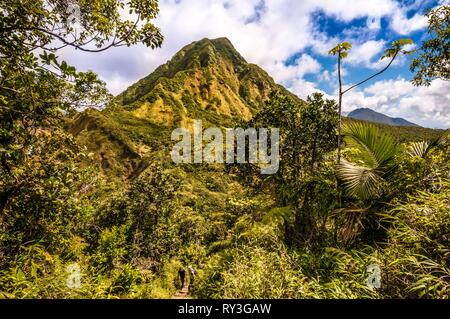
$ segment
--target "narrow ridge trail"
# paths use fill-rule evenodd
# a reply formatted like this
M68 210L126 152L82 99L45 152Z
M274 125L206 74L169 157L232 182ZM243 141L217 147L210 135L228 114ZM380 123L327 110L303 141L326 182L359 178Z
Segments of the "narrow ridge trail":
M186 286L184 287L172 296L172 299L191 299L189 292L189 288L190 287Z

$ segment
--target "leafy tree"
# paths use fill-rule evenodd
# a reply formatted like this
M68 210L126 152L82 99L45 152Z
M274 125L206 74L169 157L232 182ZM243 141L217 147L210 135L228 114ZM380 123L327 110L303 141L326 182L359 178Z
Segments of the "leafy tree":
M412 51L403 50L403 47L408 44L412 44L412 39L400 39L393 42L389 48L385 50L384 54L380 59L388 58L389 60L388 64L381 70L349 87L344 89L342 80L341 73L342 60L348 56L348 52L352 47L350 43L346 42L341 43L336 46L329 51L329 55L337 55L338 87L338 110L339 114L338 135L338 143L337 162L340 163L341 155L341 149L342 111L342 103L343 95L351 90L356 87L361 85L386 71L391 65L399 53L408 54L412 52Z
M416 73L412 81L413 85L430 85L431 81L436 78L439 78L443 80L450 80L450 6L444 5L431 10L426 15L428 18L428 33L430 38L422 43L422 44L418 51L418 56L414 58L410 66L411 71Z
M335 149L336 145L336 128L338 120L337 106L334 100L328 99L323 99L323 94L319 93L313 93L312 95L307 97L307 104L301 109L301 117L302 123L301 134L302 140L306 141L305 152L309 152L307 147L311 146L310 153L305 157L309 157L310 174L314 174L316 165L322 161L326 153L327 153Z
M9 262L28 245L39 244L50 253L65 254L73 236L84 234L84 229L90 221L90 206L86 203L88 190L95 187L95 181L91 180L89 172L80 168L80 163L85 156L81 148L77 146L72 136L58 129L50 131L41 131L39 138L26 155L26 160L23 165L12 169L10 178L14 184L14 188L8 187L5 191L4 183L10 181L0 180L0 186L3 191L2 205L2 213L0 217L0 264Z
M93 186L89 176L79 167L85 155L70 135L63 132L61 128L66 115L80 108L105 106L112 98L102 81L92 71L80 72L57 56L57 52L65 47L88 52L99 52L113 47L142 43L153 48L161 45L162 37L160 32L151 22L158 12L157 1L151 0L111 1L103 0L86 1L44 0L8 0L0 2L0 207L0 262L12 261L28 245L38 244L51 253L64 254L72 238L86 229L85 225L90 221L90 207L82 200ZM133 22L119 13L125 9L129 10Z
M141 43L153 47L161 46L162 37L158 29L150 22L158 12L157 0L111 1L101 0L76 2L60 0L7 0L0 3L0 95L0 177L2 181L0 192L0 215L11 194L17 192L17 185L21 184L14 172L25 164L29 152L39 138L39 131L59 125L63 116L78 107L104 106L111 98L104 84L92 71L78 72L65 61L60 61L55 53L63 47L72 47L78 50L93 52L100 52L112 47ZM128 9L130 14L135 20L124 20L118 11Z
M251 122L247 124L253 127L276 127L280 128L280 169L275 178L289 189L295 192L295 187L306 175L314 173L326 154L334 149L336 145L336 141L335 137L337 120L337 108L336 104L333 100L323 99L323 95L319 93L315 93L307 98L307 103L302 103L296 102L288 96L278 92L273 92L269 100L262 110L257 114Z
M177 207L175 197L176 193L180 186L180 181L171 174L162 170L158 165L151 165L133 182L125 194L113 199L111 203L104 209L105 213L101 215L98 224L106 229L123 225L127 227L127 236L131 260L142 257L158 260L165 254L170 252L175 253L175 247L180 244L175 240L178 238L177 229L169 222Z
M310 240L316 232L317 223L326 220L326 216L334 204L335 195L328 182L334 176L329 174L329 168L324 164L327 154L336 149L336 128L338 120L337 106L334 100L324 99L322 93L315 93L307 97L306 103L300 103L296 102L288 96L278 92L274 92L263 110L251 121L250 126L263 127L278 127L280 131L280 165L279 172L268 178L277 185L277 193L282 205L291 204L296 206L295 237L299 237L303 240Z

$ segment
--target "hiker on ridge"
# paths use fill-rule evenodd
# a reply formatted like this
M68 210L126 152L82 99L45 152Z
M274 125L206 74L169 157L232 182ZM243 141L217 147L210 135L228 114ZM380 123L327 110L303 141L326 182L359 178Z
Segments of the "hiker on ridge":
M190 281L189 288L194 284L194 280L196 275L196 272L194 268L190 265L188 267L190 275Z
M181 288L184 288L185 282L186 272L184 268L182 267L181 266L178 272L181 282Z

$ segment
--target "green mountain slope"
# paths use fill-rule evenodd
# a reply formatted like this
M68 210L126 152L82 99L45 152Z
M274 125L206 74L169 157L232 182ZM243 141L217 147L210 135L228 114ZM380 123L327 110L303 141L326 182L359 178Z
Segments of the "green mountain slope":
M205 39L190 44L181 49L171 60L157 68L154 72L132 85L116 97L106 109L101 111L90 109L76 115L68 125L68 129L77 137L78 141L94 153L97 165L104 171L121 178L137 176L152 158L168 157L171 146L170 133L174 127L192 128L193 119L202 119L205 126L232 127L243 120L248 120L263 104L272 90L280 90L299 101L297 97L275 82L266 72L257 66L247 63L226 37L213 40Z
M276 88L282 90L266 72L257 66L246 62L244 58L237 52L229 40L225 38L220 38L212 40L206 39L190 44L181 49L170 61L159 67L152 73L131 86L115 98L115 102L131 112L133 116L146 119L154 123L169 126L189 126L193 119L201 118L215 125L227 124L237 119L248 120L268 97L270 91Z

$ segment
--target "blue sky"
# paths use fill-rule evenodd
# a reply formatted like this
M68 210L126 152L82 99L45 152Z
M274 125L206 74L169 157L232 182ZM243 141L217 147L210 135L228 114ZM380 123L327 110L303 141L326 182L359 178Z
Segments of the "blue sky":
M177 51L187 44L203 38L228 37L248 62L257 64L267 71L275 80L302 98L316 91L322 92L329 97L336 97L336 60L328 55L328 50L341 41L351 42L353 46L343 67L345 85L350 85L382 68L387 61L378 61L384 50L392 41L405 37L412 38L417 45L427 36L427 21L424 10L443 4L449 4L449 0L228 0L159 0L160 13L154 24L161 28L165 40L162 48L154 50L138 45L130 48L115 48L99 54L76 52L67 47L62 56L80 69L91 69L98 73L114 94L118 94L131 84L153 71L156 67L170 59ZM450 84L441 80L434 80L430 87L413 87L410 82L412 75L409 69L409 57L401 57L394 63L392 68L366 85L351 91L344 96L344 113L360 107L368 107L391 116L405 118L422 126L445 128L450 127Z
M326 15L322 10L318 10L311 15L311 19L319 31L326 34L330 37L344 37L353 38L356 44L366 43L369 41L375 41L386 44L382 47L387 47L390 43L403 37L412 39L416 45L429 37L426 28L419 28L403 35L390 28L388 18L384 17L371 19L367 17L356 18L346 22L340 20L333 16ZM407 55L402 62L396 65L375 79L378 80L388 79L399 77L409 80L414 76L408 67L412 57ZM406 18L410 18L416 15L421 15L428 9L439 5L439 1L402 1L398 3L404 5ZM369 67L366 65L346 65L344 60L344 66L349 71L345 77L346 82L351 83L356 83L367 75L374 73L379 68ZM311 54L326 69L331 70L334 66L336 62L334 57ZM319 82L318 88L326 92L331 92L336 88L329 83ZM301 51L290 57L285 63L295 63L295 59L301 56ZM321 80L312 74L307 74L304 79L311 81ZM369 58L367 62L373 62L380 58L382 52L377 52L380 53ZM361 87L368 87L372 82L369 82ZM383 67L383 63L380 63L379 67Z

